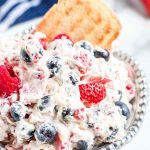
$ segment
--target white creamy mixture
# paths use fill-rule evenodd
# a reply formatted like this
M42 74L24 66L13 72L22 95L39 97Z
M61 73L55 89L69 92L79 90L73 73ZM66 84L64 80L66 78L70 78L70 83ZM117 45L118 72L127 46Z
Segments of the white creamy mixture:
M74 43L64 36L60 39L56 39L50 43L48 43L46 49L44 49L41 41L46 37L42 33L36 32L33 34L29 34L25 35L21 38L17 37L13 39L0 39L0 67L6 65L6 61L11 66L14 74L22 82L18 92L12 93L9 95L4 95L0 97L0 139L1 149L8 150L91 150L94 144L110 143L120 139L125 135L127 119L129 118L130 112L132 109L130 102L135 96L135 90L133 82L130 80L127 68L124 63L116 59L106 50L99 47L93 47L88 41L81 41ZM101 83L106 90L105 96L97 102L92 101L92 100L84 102L81 97L80 85L85 84L86 89L88 82L92 83L91 78L95 81L107 79L107 83ZM85 97L88 97L88 89ZM94 90L93 86L90 90ZM0 81L1 86L3 86Z

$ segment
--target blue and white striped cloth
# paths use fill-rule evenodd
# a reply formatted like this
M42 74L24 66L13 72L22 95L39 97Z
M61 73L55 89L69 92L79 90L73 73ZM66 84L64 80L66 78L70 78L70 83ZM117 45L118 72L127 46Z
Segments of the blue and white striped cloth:
M10 27L14 25L19 23L24 22L31 19L44 15L44 14L53 4L57 2L57 0L0 0L0 32L7 30Z

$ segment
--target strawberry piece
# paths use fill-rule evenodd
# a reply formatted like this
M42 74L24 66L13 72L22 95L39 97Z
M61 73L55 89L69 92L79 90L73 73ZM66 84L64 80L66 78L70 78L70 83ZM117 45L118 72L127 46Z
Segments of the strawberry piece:
M76 109L74 113L74 117L78 120L84 120L85 118L85 112L84 108L80 108L82 109Z
M111 81L111 80L107 78L103 78L103 79L99 77L90 77L88 81L91 82L100 82L101 84L105 84Z
M56 150L65 150L67 145L66 141L65 143L62 142L58 134L57 134L55 138L56 144Z
M111 82L111 80L107 78L102 78L97 76L96 78L96 76L92 76L86 75L84 77L84 75L80 77L80 81L87 80L85 81L92 82L100 82L101 84L105 84L109 82Z
M12 63L9 62L7 58L5 58L4 63L5 66L12 77L15 77L15 74L13 70L13 67L18 66L18 63L15 63L15 60L13 63L13 58L11 61Z
M92 60L87 53L83 52L79 52L81 53L79 55L75 55L73 58L76 60L79 70L81 74L85 74L87 71L91 69L92 64Z
M141 0L144 5L145 8L149 16L150 16L150 0Z
M106 89L104 85L105 84L102 84L100 80L98 81L90 82L88 83L79 85L80 97L81 101L87 106L91 106L89 105L93 103L96 104L103 100L106 96Z
M87 53L85 53L81 52L79 56L74 56L74 59L81 63L82 65L87 67L91 67L92 63L92 61L89 57Z
M67 39L71 41L73 43L74 43L70 37L68 35L64 34L61 34L57 35L54 39L54 40L57 39Z
M46 39L40 39L40 42L42 46L46 51L47 48L47 44Z
M20 80L15 76L14 78L14 73L11 77L12 71L12 69L10 73L7 68L5 66L1 65L0 68L0 97L5 97L9 96L13 93L17 93L19 90L21 86Z

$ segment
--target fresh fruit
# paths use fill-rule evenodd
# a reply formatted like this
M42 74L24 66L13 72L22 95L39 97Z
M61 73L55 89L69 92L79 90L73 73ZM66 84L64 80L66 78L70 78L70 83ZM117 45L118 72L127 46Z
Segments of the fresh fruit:
M26 113L26 111L24 111L24 107L25 107L22 103L18 101L17 103L17 101L15 102L11 105L10 112L10 113L12 117L15 122L19 121L25 117Z
M101 81L101 80L96 81L95 79L95 81L84 84L80 84L79 86L80 96L81 101L86 104L92 104L92 103L96 104L103 100L106 96L106 90L105 86Z
M12 77L15 77L15 74L13 70L13 67L19 65L16 63L10 63L7 58L5 58L4 63L4 64L7 69L9 73Z
M86 118L85 109L83 108L79 109L76 109L74 112L74 117L78 120L84 120Z
M118 133L118 129L116 128L114 128L110 126L109 128L110 134L107 138L108 141L114 139L115 138L117 133Z
M127 90L131 90L132 88L132 86L131 85L127 85L126 88Z
M57 113L58 113L60 105L59 107L59 105L55 105L54 108L54 112Z
M116 106L120 107L121 111L122 111L122 115L126 117L128 119L130 116L130 111L126 104L125 103L120 101L116 101L115 104Z
M10 73L4 65L1 65L0 68L0 97L5 97L10 96L12 93L16 93L20 91L19 90L21 87L21 83L18 77L14 76L15 75L11 73L13 72Z
M72 82L73 85L76 85L77 82L79 82L80 78L78 74L74 71L73 71L69 73L69 77L71 82Z
M119 102L122 98L123 94L121 90L118 90L119 100L118 98Z
M80 54L73 56L73 58L74 58L76 62L78 67L81 74L84 74L88 71L86 70L90 70L92 65L92 60L90 56L84 51L81 51Z
M91 52L92 52L93 48L91 44L92 43L90 43L86 41L81 41L76 43L79 44L81 48L82 48Z
M23 60L28 63L31 63L31 59L29 55L26 51L27 50L23 49L21 51L21 55Z
M150 0L141 0L144 5L145 8L149 16L150 16Z
M38 108L41 110L39 111L43 111L45 108L49 107L50 103L51 96L49 95L42 97L38 102Z
M126 89L126 92L129 98L129 99L133 99L135 97L136 91L134 84L134 82L133 84L130 80L128 81L127 81L125 89Z
M47 48L47 44L46 39L40 39L40 42L44 50L45 49L46 51Z
M107 78L103 78L94 76L90 76L89 78L87 77L88 78L88 82L100 82L101 84L105 84L111 81L111 80Z
M73 43L74 43L68 35L64 34L61 34L57 35L54 39L54 40L57 39L67 39L71 41Z
M6 150L6 148L2 145L0 143L0 150Z
M102 49L96 50L95 49L94 53L95 58L102 58L106 60L104 61L109 61L110 55L109 51L105 49L100 48Z
M87 142L83 140L80 140L78 141L76 146L77 150L88 150L88 143Z
M57 56L53 56L53 57L49 59L47 63L47 67L49 68L50 72L50 77L52 77L56 74L57 74L60 69L62 65L61 58Z
M38 126L37 127L35 132L35 136L36 136L38 140L44 143L48 143L48 144L52 143L55 139L56 133L57 135L57 131L55 127L55 126L48 122L47 123L43 123Z
M41 49L41 45L40 43L36 43L36 44L33 48L33 44L32 41L29 40L26 44L26 46L24 45L22 46L20 54L23 61L25 61L27 63L34 64L32 63L36 63L43 57L43 53L44 51L42 47Z
M63 150L67 149L68 145L67 147L67 142L63 142L60 138L58 134L57 134L55 138L56 144L56 150Z
M67 122L70 121L72 115L73 116L74 115L74 111L70 108L66 108L68 109L63 109L62 114L62 119Z

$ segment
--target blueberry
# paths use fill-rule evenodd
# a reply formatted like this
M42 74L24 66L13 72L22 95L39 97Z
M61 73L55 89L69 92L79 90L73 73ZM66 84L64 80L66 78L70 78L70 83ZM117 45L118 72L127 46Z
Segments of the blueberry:
M75 84L76 86L77 81L78 83L80 79L78 74L75 72L71 72L69 75L70 80L74 86Z
M36 128L35 135L40 142L41 140L41 142L50 144L51 143L55 140L55 137L57 133L55 126L50 123L45 123L41 124Z
M7 150L5 147L0 144L0 150Z
M76 146L77 150L88 150L88 146L87 142L83 140L80 140L78 141Z
M52 77L57 73L58 73L62 65L61 58L57 56L53 56L49 61L48 59L47 66L49 68L50 72L50 77Z
M59 109L59 105L55 105L54 108L55 113L58 113Z
M118 90L119 100L119 102L122 98L122 91Z
M109 61L110 55L109 51L106 49L99 49L98 51L96 50L95 49L94 54L95 58L102 58L106 60L104 61Z
M25 107L22 103L18 102L14 102L11 107L10 109L10 113L14 121L19 121L25 117L26 113L25 109L23 108Z
M80 43L80 47L86 50L89 50L91 53L92 49L92 46L89 42L85 41L81 41Z
M23 60L28 63L31 63L31 58L30 57L25 50L26 49L22 49L21 51L21 55Z
M126 117L128 119L130 117L130 113L129 109L126 104L120 101L116 101L115 104L116 106L120 107L122 111L122 115Z
M33 137L34 135L35 130L31 131L29 131L28 134L29 137Z
M98 145L98 149L103 149L103 148L107 150L108 148L107 147L112 143L106 142L102 142L102 143Z
M50 97L52 96L48 95L43 97L42 97L39 102L38 105L39 105L39 109L42 111L50 105Z
M118 129L116 128L114 129L113 127L109 127L109 129L111 133L107 138L108 142L109 141L115 138L117 133L118 133Z
M88 124L88 128L93 128L94 127L94 123L89 123L88 121L87 126Z
M66 108L68 109L63 109L62 113L62 117L64 121L68 121L72 118L69 118L74 115L74 111L70 108Z

